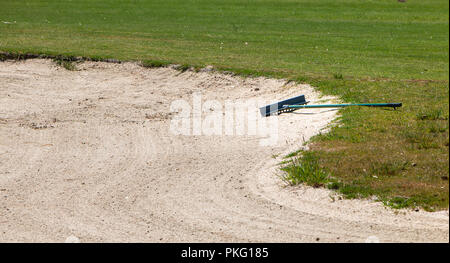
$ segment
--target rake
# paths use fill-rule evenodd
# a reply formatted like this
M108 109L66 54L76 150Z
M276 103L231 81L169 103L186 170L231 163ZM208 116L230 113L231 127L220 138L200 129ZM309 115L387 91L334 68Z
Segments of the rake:
M372 103L338 104L329 104L309 105L305 105L309 103L306 100L304 95L296 97L265 106L265 107L260 108L261 115L264 117L274 114L279 114L287 112L291 112L298 109L319 108L335 108L355 106L376 107L390 107L395 109L402 106L402 103Z

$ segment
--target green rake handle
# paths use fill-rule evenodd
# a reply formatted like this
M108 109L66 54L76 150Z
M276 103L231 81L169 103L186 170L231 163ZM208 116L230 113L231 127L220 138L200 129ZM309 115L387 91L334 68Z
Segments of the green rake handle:
M361 104L332 104L312 105L286 105L283 107L288 108L294 108L298 109L311 108L334 108L339 107L358 106L377 107L392 107L395 109L402 106L402 103L363 103Z

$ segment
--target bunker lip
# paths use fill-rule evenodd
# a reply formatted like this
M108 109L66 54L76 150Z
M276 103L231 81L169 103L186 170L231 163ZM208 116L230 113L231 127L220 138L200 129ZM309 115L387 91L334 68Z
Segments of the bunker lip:
M286 188L277 176L281 156L298 149L315 134L323 132L336 115L336 111L313 109L304 112L280 115L278 121L278 141L275 145L261 146L259 137L249 134L236 136L174 135L169 130L173 114L169 106L173 101L183 99L190 102L193 94L200 92L203 100L265 99L269 103L303 94L313 103L333 101L332 97L321 97L310 85L301 85L277 79L259 78L246 78L213 72L178 71L171 68L144 68L135 63L108 63L87 61L77 64L78 71L68 71L48 59L31 59L23 61L0 62L0 139L0 184L5 197L1 204L9 210L0 214L0 241L61 242L72 236L81 242L116 242L120 241L143 242L310 242L363 242L373 235L382 242L448 242L448 211L433 213L402 211L398 214L376 202L360 200L332 200L329 190L304 187Z
M115 59L109 58L96 58L79 56L67 55L54 55L42 53L34 53L26 52L22 53L12 52L8 52L0 51L0 61L11 60L16 60L16 61L32 59L44 59L61 60L75 62L95 61L98 62L119 63L128 62Z

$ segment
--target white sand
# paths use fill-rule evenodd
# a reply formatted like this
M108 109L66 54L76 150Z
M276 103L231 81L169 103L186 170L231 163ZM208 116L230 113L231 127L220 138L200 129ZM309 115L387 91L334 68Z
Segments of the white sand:
M146 242L260 242L363 242L367 241L396 242L449 242L449 211L434 213L391 210L376 202L360 200L332 200L333 193L327 190L304 187L285 187L279 178L277 166L283 155L300 148L304 141L323 130L336 116L336 111L317 109L279 116L279 139L274 146L261 146L259 136L192 136L174 135L168 130L172 115L169 109L170 102L182 98L190 103L193 92L202 92L203 99L214 99L218 101L257 98L272 102L304 93L309 100L318 102L319 95L309 86L289 84L282 80L260 78L248 79L210 72L179 72L169 68L146 69L131 63L117 64L87 62L79 65L80 71L68 71L54 65L50 60L29 60L20 62L0 62L0 241L63 242L69 240L103 242L129 241Z

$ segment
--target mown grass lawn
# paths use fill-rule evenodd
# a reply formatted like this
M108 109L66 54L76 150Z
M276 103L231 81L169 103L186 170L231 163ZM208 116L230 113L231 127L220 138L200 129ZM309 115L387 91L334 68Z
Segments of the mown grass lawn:
M448 127L449 105L449 5L447 0L407 0L404 4L394 0L310 0L193 0L155 1L133 0L128 1L108 0L26 1L0 0L0 52L29 53L109 58L155 62L166 62L199 66L209 65L243 74L263 75L288 78L313 84L326 94L339 95L345 102L404 102L404 107L396 111L377 109L343 109L340 123L330 133L315 137L307 160L314 159L318 168L328 172L337 183L335 187L349 197L361 197L376 195L387 202L392 201L399 206L420 206L430 210L448 208L449 131Z

